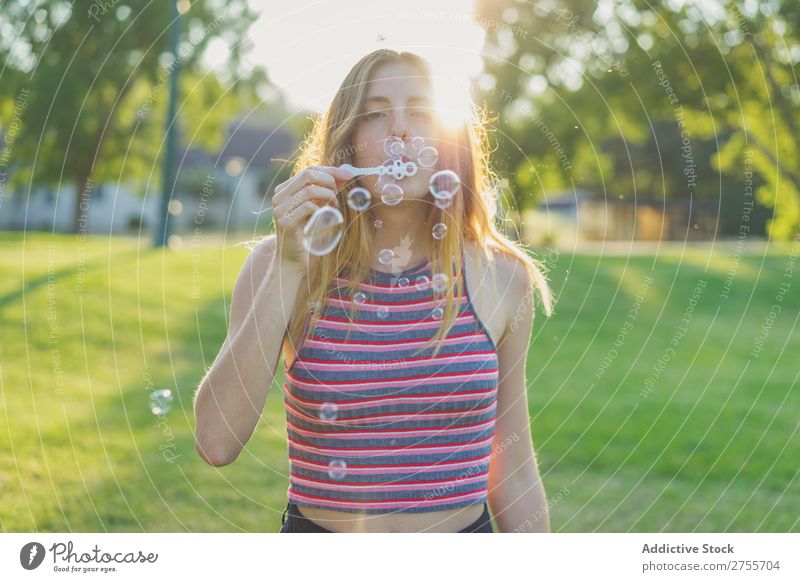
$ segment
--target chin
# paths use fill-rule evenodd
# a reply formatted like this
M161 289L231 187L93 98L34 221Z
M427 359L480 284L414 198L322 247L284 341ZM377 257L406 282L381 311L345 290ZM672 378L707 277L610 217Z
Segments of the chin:
M418 173L417 175L407 178L400 182L400 184L404 191L404 196L415 199L422 199L427 197L429 193L428 188L429 179L423 173L422 175Z
M418 200L427 198L429 195L427 179L420 180L412 178L406 178L401 181L396 182L403 190L403 197L405 198ZM367 189L376 199L380 199L380 193L377 189L377 182L378 178L373 176L362 177L359 181L359 185Z
M414 188L412 189L404 189L404 199L417 200L423 200L427 199L428 195L427 190L421 190Z

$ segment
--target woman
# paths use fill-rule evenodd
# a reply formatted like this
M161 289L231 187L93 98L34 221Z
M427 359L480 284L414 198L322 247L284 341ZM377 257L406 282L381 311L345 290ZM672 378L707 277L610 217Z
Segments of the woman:
M531 440L526 392L525 365L533 319L533 290L538 289L546 315L551 316L553 303L547 282L536 262L496 230L484 126L476 112L449 126L444 121L450 112L440 100L428 64L417 55L381 49L362 58L348 74L327 112L319 118L290 179L276 187L272 202L276 233L258 242L247 259L233 291L230 329L222 349L201 384L195 399L197 452L214 467L232 463L255 431L281 351L285 354L286 383L284 387L290 462L289 504L284 512L282 532L493 532L489 505L499 532L549 531L546 499ZM353 175L351 168L379 167L386 159L386 139L403 142L403 162L412 161L424 143L438 149L437 164L396 181L403 188L400 202L384 199L387 177ZM344 216L344 233L331 253L308 254L302 229L322 204L337 207ZM449 168L461 178L456 194L435 203L428 186L433 172ZM347 205L348 193L357 185L371 192L369 208L356 210Z

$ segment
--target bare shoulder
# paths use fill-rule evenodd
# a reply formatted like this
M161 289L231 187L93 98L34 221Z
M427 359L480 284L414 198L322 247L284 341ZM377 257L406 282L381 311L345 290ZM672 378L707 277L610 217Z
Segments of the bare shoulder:
M512 303L528 293L532 283L529 267L520 257L515 256L507 251L503 250L495 243L488 243L486 251L480 249L475 242L465 243L465 252L468 256L467 260L471 261L473 266L481 273L485 273L484 279L489 278L488 275L492 275L492 287L498 292L506 304L508 298ZM490 254L492 263L490 266L486 254Z
M526 262L523 258L501 251L495 251L495 260L498 286L503 290L502 304L505 317L505 323L503 335L498 345L499 346L519 328L522 315L532 315L531 307L533 287L533 282L530 269L532 263Z
M509 294L518 297L525 294L532 284L529 268L529 264L519 257L497 250L493 250L497 271L498 283L504 288L509 290Z
M521 258L511 255L492 242L483 248L474 242L465 242L464 248L468 274L468 286L473 304L479 317L484 323L495 343L498 347L517 316L519 310L523 308L528 300L530 277L528 267Z

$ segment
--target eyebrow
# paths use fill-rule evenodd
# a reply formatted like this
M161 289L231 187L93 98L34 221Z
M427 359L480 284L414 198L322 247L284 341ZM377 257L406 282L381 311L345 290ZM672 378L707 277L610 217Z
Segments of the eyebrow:
M384 96L377 95L379 96L371 96L366 98L366 104L375 103L386 104L390 103L390 99ZM428 102L431 100L429 98L421 96L411 96L408 100L409 103L414 102Z

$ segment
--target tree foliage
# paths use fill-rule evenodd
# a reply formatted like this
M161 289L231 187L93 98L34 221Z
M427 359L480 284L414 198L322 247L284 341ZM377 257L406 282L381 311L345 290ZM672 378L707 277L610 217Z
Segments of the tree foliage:
M674 0L574 0L527 2L485 0L478 3L479 18L488 25L489 57L480 90L490 109L498 113L497 137L500 171L516 177L512 185L519 206L531 205L543 189L584 187L602 196L684 198L715 201L737 217L747 210L749 183L753 184L755 202L773 209L767 232L774 238L789 239L800 231L800 158L796 155L799 146L800 102L795 67L800 60L800 4L792 0L705 2ZM568 163L559 162L561 152L567 152Z
M201 57L211 41L223 38L230 48L229 67L235 71L243 50L243 36L254 17L243 0L212 0L180 1L180 42L177 57L169 54L170 3L154 2L134 6L117 2L47 0L34 3L22 0L4 1L0 22L3 31L0 58L5 66L0 75L0 127L7 129L14 120L14 108L21 112L13 147L14 170L10 177L17 188L36 185L73 183L89 202L94 182L106 179L148 179L157 184L171 69L179 65L182 71L180 111L188 122L183 131L201 143L212 144L220 140L222 124L237 106L234 96L216 75L203 70ZM79 229L88 211L80 208L80 195L76 199L75 229Z

